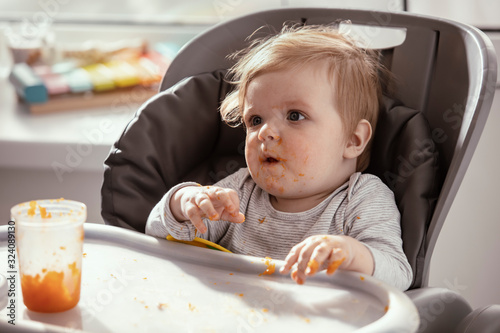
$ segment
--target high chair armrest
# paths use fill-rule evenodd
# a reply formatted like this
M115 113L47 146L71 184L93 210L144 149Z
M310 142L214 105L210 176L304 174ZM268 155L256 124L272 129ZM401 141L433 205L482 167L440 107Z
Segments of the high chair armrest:
M491 333L500 332L500 304L492 304L486 306L475 309L474 311L470 313L464 318L455 331L457 333L474 333L478 332L485 333Z
M415 289L404 292L414 303L419 313L420 319L420 326L418 330L419 333L444 332L454 332L460 323L466 316L472 312L472 308L464 297L454 291L445 288L423 287L424 288Z

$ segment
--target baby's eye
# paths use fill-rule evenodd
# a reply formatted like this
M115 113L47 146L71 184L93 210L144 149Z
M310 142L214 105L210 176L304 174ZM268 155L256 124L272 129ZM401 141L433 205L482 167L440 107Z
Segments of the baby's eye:
M287 117L288 119L289 120L294 122L297 121L304 119L306 118L298 111L290 111Z
M261 124L262 122L262 118L258 116L253 116L250 120L250 125L253 126L257 126Z

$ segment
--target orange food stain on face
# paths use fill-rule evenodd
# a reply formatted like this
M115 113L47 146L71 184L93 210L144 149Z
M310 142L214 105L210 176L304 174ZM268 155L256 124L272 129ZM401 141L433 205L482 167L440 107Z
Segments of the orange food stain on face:
M337 270L340 265L344 262L345 258L344 256L344 258L337 260L333 261L328 267L327 270L327 274L331 275L332 274Z
M71 309L78 303L80 296L80 284L81 276L80 271L76 267L76 261L72 264L68 265L72 272L73 278L72 280L73 284L70 288L64 283L64 272L48 271L42 279L38 273L36 276L28 275L22 275L21 281L24 303L28 309L38 312L48 313L59 312Z
M275 271L275 264L270 257L265 257L265 261L264 262L267 267L265 271L263 273L259 274L259 276L266 275L272 275Z
M306 176L304 174L300 173L299 176L301 177Z

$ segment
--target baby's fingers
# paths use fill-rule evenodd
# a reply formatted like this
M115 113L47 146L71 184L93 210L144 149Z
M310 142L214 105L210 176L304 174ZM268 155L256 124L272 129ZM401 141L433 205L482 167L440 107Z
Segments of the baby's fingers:
M196 204L190 203L186 203L185 215L191 222L200 233L204 233L207 231L207 227L205 225L203 221L203 214L202 212Z
M285 263L280 270L280 274L285 274L289 273L293 265L297 262L302 249L303 248L305 244L303 243L299 243L292 248L289 253L285 259Z
M240 212L230 213L226 211L224 211L221 216L221 219L225 221L236 223L241 223L245 221L245 215Z
M319 270L324 269L324 264L328 257L330 253L330 248L327 243L322 243L315 248L311 256L306 268L305 273L307 276L311 276L315 274Z
M204 216L210 219L211 220L216 220L220 218L218 213L213 204L211 198L207 194L203 193L202 193L196 197L195 202L196 206L201 210L201 215L200 217Z
M325 272L329 275L332 275L342 264L346 258L345 253L341 250L343 249L336 248L332 250L332 252L330 258L328 262L327 272Z
M244 222L245 218L243 214L239 212L239 199L238 195L235 190L227 189L219 189L221 190L216 192L217 199L219 204L223 206L223 210L221 215L221 219L227 221L235 223L240 223Z

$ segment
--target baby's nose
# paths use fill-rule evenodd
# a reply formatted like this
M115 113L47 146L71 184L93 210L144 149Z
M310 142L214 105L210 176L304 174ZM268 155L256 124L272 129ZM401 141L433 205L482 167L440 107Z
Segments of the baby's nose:
M259 139L262 141L276 141L280 140L280 137L276 128L270 124L267 123L262 126L260 131L259 134Z

